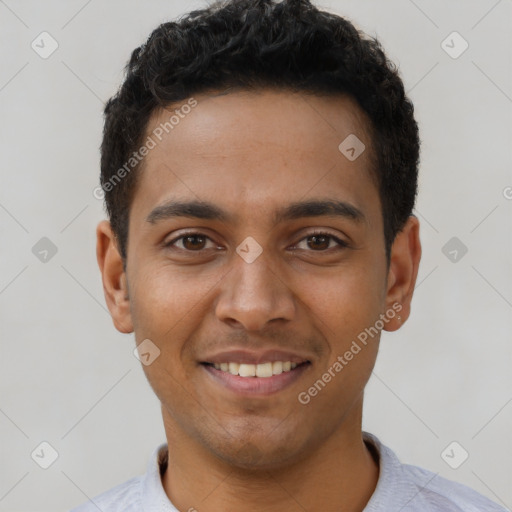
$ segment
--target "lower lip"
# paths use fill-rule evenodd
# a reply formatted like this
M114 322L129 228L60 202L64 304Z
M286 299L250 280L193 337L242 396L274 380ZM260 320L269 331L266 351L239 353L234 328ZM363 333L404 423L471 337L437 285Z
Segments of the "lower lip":
M282 390L289 386L299 379L303 373L311 366L310 362L300 365L289 371L270 377L243 377L219 370L212 366L203 364L201 365L213 379L235 393L251 397L257 395L266 396Z

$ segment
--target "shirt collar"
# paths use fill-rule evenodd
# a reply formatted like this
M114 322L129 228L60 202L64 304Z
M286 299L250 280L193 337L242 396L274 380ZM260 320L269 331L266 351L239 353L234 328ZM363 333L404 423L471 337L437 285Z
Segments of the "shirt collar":
M377 437L367 432L363 432L363 439L370 449L378 455L379 467L379 476L376 488L363 512L376 512L384 510L393 510L397 507L405 507L408 503L417 498L420 491L417 486L412 483L403 472L403 467L394 452L382 444ZM168 451L167 444L163 443L156 448L151 457L143 480L141 501L144 512L178 512L167 496L163 487L161 475L167 467L168 459Z
M141 501L144 512L178 512L172 504L166 494L162 483L161 474L166 470L168 459L168 448L165 442L156 448L153 453L148 464L147 471L143 480Z
M367 432L363 432L363 440L373 446L379 457L379 476L376 488L365 508L363 512L380 512L384 510L394 510L406 512L408 506L413 504L416 510L422 510L427 509L428 504L422 505L424 498L422 491L430 482L434 477L426 480L423 487L418 487L408 476L404 470L404 466L399 460L393 451L381 443L377 437Z

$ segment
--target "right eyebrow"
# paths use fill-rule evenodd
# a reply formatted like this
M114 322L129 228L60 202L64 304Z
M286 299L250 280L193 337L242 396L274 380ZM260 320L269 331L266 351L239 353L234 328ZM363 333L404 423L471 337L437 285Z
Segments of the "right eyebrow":
M154 225L159 221L177 217L188 217L208 220L233 221L232 215L217 206L207 202L197 201L179 201L171 200L153 209L147 217L146 221Z

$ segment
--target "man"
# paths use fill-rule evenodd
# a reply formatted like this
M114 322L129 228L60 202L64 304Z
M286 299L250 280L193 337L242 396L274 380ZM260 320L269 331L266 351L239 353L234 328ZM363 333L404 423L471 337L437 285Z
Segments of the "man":
M396 331L408 318L421 254L418 220L412 214L416 195L419 139L412 108L397 72L376 41L361 34L345 19L318 10L306 0L232 0L192 13L175 23L163 23L131 57L123 87L107 104L100 176L110 220L98 224L97 252L107 303L117 330L134 334L144 371L161 404L167 442L155 449L146 475L134 478L74 510L81 511L324 511L496 511L505 510L470 489L413 466L403 465L376 437L362 431L363 392L376 360L381 330Z

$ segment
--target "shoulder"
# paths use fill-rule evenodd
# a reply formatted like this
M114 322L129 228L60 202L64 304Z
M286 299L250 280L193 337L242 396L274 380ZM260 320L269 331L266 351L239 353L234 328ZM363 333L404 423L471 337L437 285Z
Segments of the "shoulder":
M87 502L71 510L71 512L98 512L99 509L103 512L140 512L142 509L141 499L142 491L142 484L143 476L137 476L93 498Z
M506 509L495 503L490 500L476 491L462 484L447 479L420 467L405 464L402 465L404 476L412 482L417 487L418 493L418 500L422 500L426 504L431 507L427 510L453 512L506 512Z
M367 445L379 462L380 469L379 480L376 488L364 512L379 512L391 510L399 510L403 512L507 512L506 509L466 486L447 479L421 467L401 463L393 451L381 443L377 437L364 432L364 438Z

